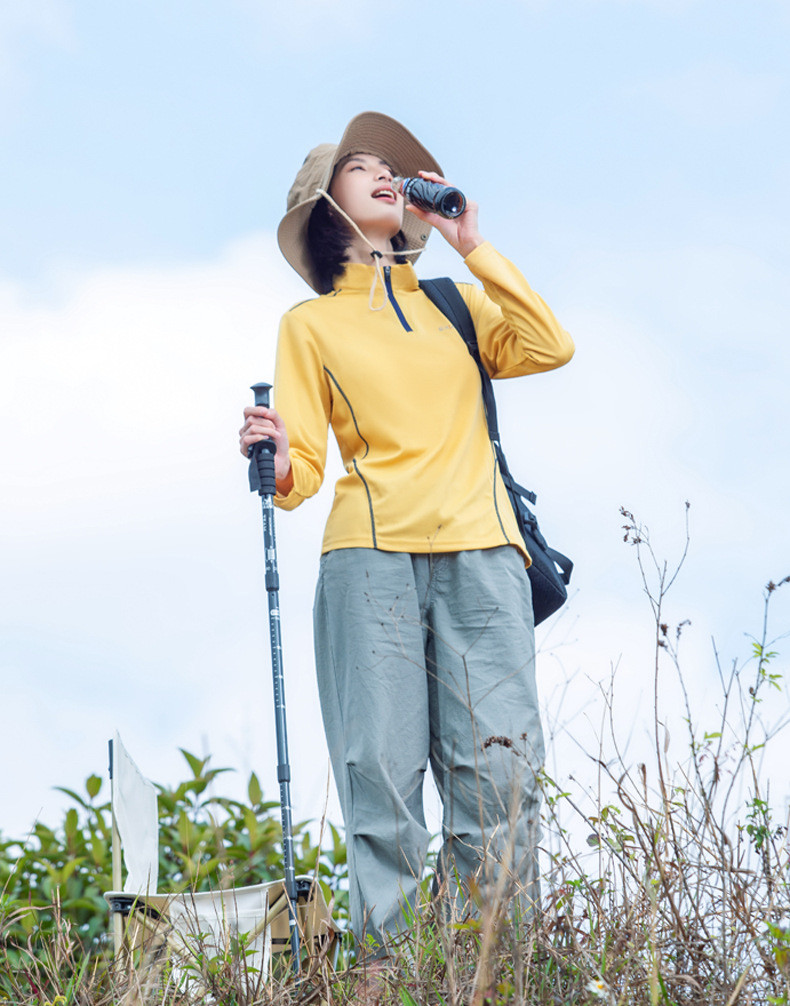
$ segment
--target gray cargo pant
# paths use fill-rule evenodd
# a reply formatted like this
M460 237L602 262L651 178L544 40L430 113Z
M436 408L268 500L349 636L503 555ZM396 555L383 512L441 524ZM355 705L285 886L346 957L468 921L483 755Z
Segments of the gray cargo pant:
M498 548L436 554L393 553L363 548L333 550L322 557L314 610L317 674L324 724L345 823L350 877L351 924L356 937L371 936L378 942L403 926L403 905L413 905L423 872L429 839L423 812L423 778L429 761L443 804L443 842L439 867L444 879L469 878L483 864L482 887L491 883L504 862L528 900L537 894L536 850L540 798L534 776L543 764L543 741L535 683L534 646L530 583L520 554L509 545Z

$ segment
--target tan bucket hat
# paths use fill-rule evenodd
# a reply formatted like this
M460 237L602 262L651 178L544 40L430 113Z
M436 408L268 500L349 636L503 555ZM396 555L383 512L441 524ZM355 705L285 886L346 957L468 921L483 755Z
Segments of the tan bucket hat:
M364 112L351 119L338 145L322 144L311 150L298 173L288 195L287 211L278 228L278 244L285 258L316 292L320 292L307 242L307 228L310 215L321 196L317 189L327 190L335 167L341 159L352 153L374 154L384 159L399 176L414 176L421 170L444 174L438 163L410 132L397 121L381 113ZM423 249L432 228L410 213L405 213L402 229L409 249ZM411 261L418 255L409 255Z

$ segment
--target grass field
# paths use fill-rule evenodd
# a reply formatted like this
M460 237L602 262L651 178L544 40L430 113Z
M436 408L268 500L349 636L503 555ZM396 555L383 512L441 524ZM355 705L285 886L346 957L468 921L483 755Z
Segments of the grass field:
M787 687L769 629L771 599L790 578L766 586L763 623L746 659L718 669L719 693L707 696L703 712L692 707L678 650L684 626L664 622L665 598L681 568L657 562L646 531L624 510L627 538L635 548L655 623L654 714L651 758L627 764L614 711L615 682L602 697L609 714L595 759L598 770L594 788L564 792L544 773L542 898L539 912L527 912L517 881L502 868L490 883L478 881L465 904L431 897L427 879L423 903L405 920L403 936L389 946L385 968L376 970L347 940L337 955L305 952L300 975L294 978L283 954L269 977L247 966L242 939L219 949L197 938L184 959L148 948L112 958L102 891L109 888L109 806L98 802L102 782L91 776L60 828L40 828L25 842L0 841L3 893L0 908L0 1002L49 1006L161 1003L289 1004L362 1002L560 1006L588 1003L681 1006L790 1005L790 854L786 821L772 804L769 781L761 776L767 750L782 743L787 719ZM193 777L174 789L159 788L164 871L174 890L277 877L280 851L275 805L264 802L256 778L250 779L248 804L205 794L220 770L185 753ZM347 915L345 851L340 830L326 826L319 843L305 826L298 835L299 870L317 874L341 924ZM683 757L670 756L666 722L659 713L662 680L671 672L682 697L677 719L685 733Z

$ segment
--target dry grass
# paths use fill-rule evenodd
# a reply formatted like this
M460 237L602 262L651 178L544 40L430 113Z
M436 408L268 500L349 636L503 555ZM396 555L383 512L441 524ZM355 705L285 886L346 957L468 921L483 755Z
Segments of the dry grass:
M345 950L334 963L322 952L306 958L296 979L282 960L269 980L247 969L237 947L220 954L196 945L186 986L164 954L132 955L116 965L82 956L65 920L43 951L33 934L28 952L0 974L7 1002L44 1006L224 1003L240 1006L370 1002L413 1004L548 1006L593 1003L641 1006L790 1006L790 854L786 821L777 821L760 777L760 760L788 719L781 713L770 726L761 718L771 696L786 698L767 629L771 597L790 577L766 587L764 623L750 660L719 674L720 694L707 702L706 719L716 709L716 727L701 733L680 673L678 647L684 624L672 628L664 622L664 602L683 560L671 571L655 560L646 531L625 511L627 539L634 545L655 619L655 648L653 750L650 760L631 767L620 752L613 710L614 685L604 692L608 735L597 754L599 777L594 793L563 793L544 775L544 824L547 858L541 912L523 917L506 879L461 908L426 897L399 940L390 946L387 970L370 983L366 963ZM688 734L685 759L670 759L665 727L659 715L660 667L676 671Z

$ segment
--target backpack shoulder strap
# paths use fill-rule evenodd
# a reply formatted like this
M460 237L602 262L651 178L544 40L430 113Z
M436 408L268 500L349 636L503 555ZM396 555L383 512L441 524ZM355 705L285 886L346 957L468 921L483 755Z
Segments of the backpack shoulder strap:
M476 334L473 321L467 305L453 280L448 277L441 277L436 279L420 281L419 286L434 304L453 324L464 340L470 353L477 362L479 355Z
M537 496L532 492L517 484L510 474L500 443L496 405L491 379L481 360L473 319L466 303L453 280L446 276L430 280L421 280L419 284L424 293L448 319L461 335L480 372L483 398L489 436L494 446L505 482L511 484L514 490L534 504Z
M495 443L499 443L498 423L494 396L490 378L481 361L473 319L467 305L453 280L448 277L442 277L431 280L422 280L419 284L424 293L455 327L463 339L480 372L485 410L490 440Z

